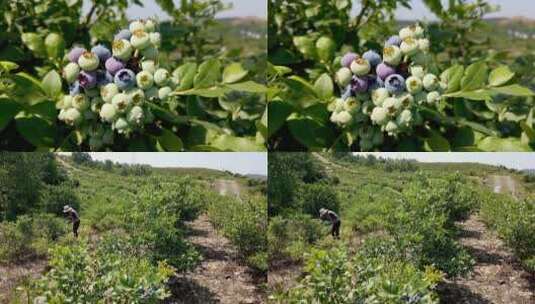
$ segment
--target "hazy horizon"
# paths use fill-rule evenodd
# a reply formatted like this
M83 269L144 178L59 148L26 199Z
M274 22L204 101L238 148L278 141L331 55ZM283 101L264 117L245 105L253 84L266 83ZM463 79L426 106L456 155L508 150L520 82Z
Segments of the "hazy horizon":
M267 153L263 152L245 152L241 153L229 152L181 152L173 153L151 152L90 152L92 159L101 161L108 160L120 163L133 164L143 164L150 165L157 168L201 168L212 169L222 171L228 171L245 175L251 174L267 176ZM71 154L69 153L60 153L63 154ZM240 154L238 158L236 154Z
M461 152L434 152L430 153L416 152L392 152L388 153L376 152L366 152L362 153L353 153L360 155L367 155L371 154L377 157L380 157L392 159L413 159L420 162L431 163L477 163L498 166L504 166L508 168L520 170L535 169L535 153L497 153L477 152L473 153Z

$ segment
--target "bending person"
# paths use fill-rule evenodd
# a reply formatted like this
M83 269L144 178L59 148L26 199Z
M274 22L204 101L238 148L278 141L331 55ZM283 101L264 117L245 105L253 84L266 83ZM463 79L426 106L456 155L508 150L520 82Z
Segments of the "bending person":
M73 227L73 233L76 239L78 236L78 231L80 224L80 219L78 214L75 209L74 209L68 205L65 205L63 209L63 213L67 215L70 219L72 223Z
M331 234L335 239L340 239L340 228L341 222L337 214L333 211L323 208L321 208L319 212L320 214L320 219L322 220L331 222L332 225Z

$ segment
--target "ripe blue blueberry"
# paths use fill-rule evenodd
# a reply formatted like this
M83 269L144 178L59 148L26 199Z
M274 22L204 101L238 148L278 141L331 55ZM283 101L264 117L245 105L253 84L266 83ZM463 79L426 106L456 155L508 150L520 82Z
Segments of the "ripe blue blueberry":
M379 76L373 75L369 75L368 77L369 89L371 90L375 90L380 88L384 88L384 82Z
M397 74L393 74L393 75L388 76L385 81L385 86L389 93L394 94L398 94L404 91L405 89L405 80L401 75Z
M86 49L81 47L75 47L69 52L68 57L69 61L74 62L72 63L77 63L80 56L85 52L86 52Z
M119 89L123 89L123 90L128 88L134 86L136 81L134 72L131 70L127 69L123 69L119 71L115 74L114 81L116 85L117 85Z
M384 80L389 76L395 74L396 72L395 68L383 62L384 63L381 63L377 66L376 71L377 76L381 79Z
M368 61L372 67L376 67L378 65L382 62L382 59L380 55L376 52L372 50L368 50L370 51L365 52L362 57Z
M341 99L345 100L351 97L352 96L352 92L351 85L347 85L345 90L343 94L342 95Z
M86 89L90 89L94 87L97 83L97 79L96 72L91 72L83 71L79 73L78 79L79 83L82 88Z
M91 49L91 52L95 54L99 57L100 62L103 63L108 59L111 57L111 51L103 45L99 44L100 45L97 45Z
M110 74L114 75L120 70L125 68L125 64L120 60L114 57L110 57L106 62L105 65L106 69Z
M96 73L96 80L98 87L103 86L113 81L113 76L110 82L110 78L107 75L108 72L103 70L97 70Z
M132 34L128 29L124 29L115 35L114 40L123 40L121 39L129 40L131 38Z
M402 42L402 40L399 36L395 35L397 36L392 36L386 41L385 46L400 46Z
M367 91L369 86L367 78L354 76L351 82L351 88L354 94L355 93L363 93Z
M74 81L69 87L69 95L74 96L80 94L81 90L81 88L80 84L78 80Z
M350 68L352 62L358 58L360 57L355 53L350 52L350 53L345 54L341 60L341 63L342 67Z

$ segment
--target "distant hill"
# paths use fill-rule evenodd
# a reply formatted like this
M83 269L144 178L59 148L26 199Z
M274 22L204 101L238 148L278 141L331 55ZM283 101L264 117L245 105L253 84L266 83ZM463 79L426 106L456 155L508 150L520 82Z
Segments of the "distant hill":
M252 174L248 174L245 176L251 179L261 180L263 181L267 180L268 177L265 175Z

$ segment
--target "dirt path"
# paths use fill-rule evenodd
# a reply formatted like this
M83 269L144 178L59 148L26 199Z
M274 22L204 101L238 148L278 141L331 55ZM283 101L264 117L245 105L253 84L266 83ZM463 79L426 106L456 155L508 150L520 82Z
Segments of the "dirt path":
M476 263L471 274L465 278L458 278L452 281L448 281L440 287L441 299L444 303L489 304L535 304L535 280L534 276L523 270L514 255L497 236L494 232L490 231L477 215L472 215L468 220L458 223L461 233L460 242L470 253L474 258ZM491 176L490 185L497 194L507 192L515 195L516 188L514 180L509 176Z
M33 280L40 277L47 265L47 261L44 259L38 259L18 265L12 265L0 266L0 303L10 303L14 296L15 288L21 284L26 280Z
M255 276L247 266L243 266L238 262L237 253L229 240L217 233L206 215L201 215L198 219L188 225L191 231L189 239L199 250L203 257L202 263L194 272L186 274L178 278L173 291L174 295L181 295L180 299L176 299L170 303L206 304L215 303L250 304L263 303L263 298L258 286L265 283L265 278ZM240 186L236 181L226 180L218 180L213 186L223 195L234 195L239 196Z

